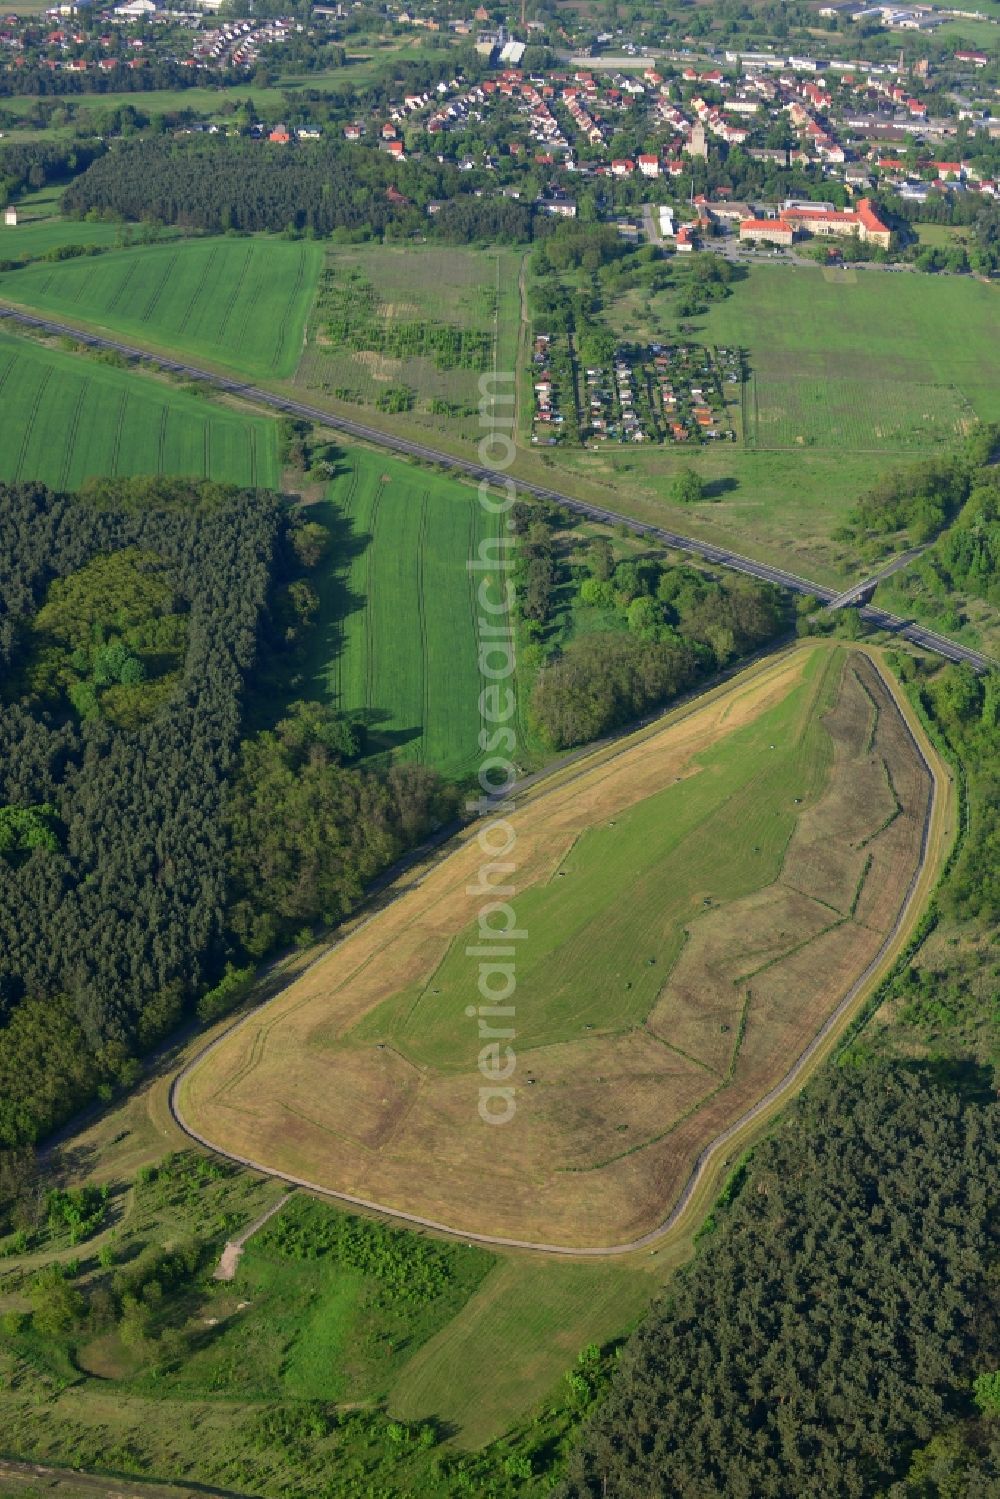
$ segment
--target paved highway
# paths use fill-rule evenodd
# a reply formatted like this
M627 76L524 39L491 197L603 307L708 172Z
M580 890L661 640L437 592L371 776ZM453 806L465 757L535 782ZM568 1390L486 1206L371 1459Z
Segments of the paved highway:
M880 582L900 571L925 552L929 544L925 543L900 554L879 571L868 578L846 590L830 601L827 607L831 610L837 610L849 606L868 602L872 594Z
M301 418L407 456L440 465L478 481L499 482L497 474L479 464L394 435L262 388L53 320L41 318L6 304L0 304L0 318L55 336L66 336L92 347L114 351L131 360L143 361L203 383L257 405ZM620 526L702 560L790 590L830 606L840 597L836 590L734 552L572 497L556 489L516 479L518 490L558 504L593 521ZM858 610L866 623L898 635L954 662L966 662L981 672L996 665L985 656L922 627L870 605Z

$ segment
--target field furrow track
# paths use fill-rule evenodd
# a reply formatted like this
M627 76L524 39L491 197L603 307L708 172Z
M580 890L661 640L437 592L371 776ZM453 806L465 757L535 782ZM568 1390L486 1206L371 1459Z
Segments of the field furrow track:
M285 310L278 325L278 335L271 361L271 369L277 369L280 364L284 350L287 337L289 316L301 289L306 271L306 258L304 248L300 253L297 274L289 295Z
M242 349L245 345L248 332L253 320L263 289L263 283L259 278L252 288L242 315L237 336L233 340L233 346L238 349ZM280 324L279 349L284 340L283 324L284 316Z
M155 355L146 350L0 303L0 318L58 336L68 336L88 346L113 350L133 360L150 362L159 368L173 371L272 411L300 417L328 429L488 484L497 483L497 474L471 459L461 458L242 381L208 371L199 366ZM636 535L647 537L665 546L829 605L838 596L838 590L730 550L577 498L560 490L515 478L516 487L525 494L553 502L586 519L610 526L622 526ZM869 605L858 610L862 619L874 628L884 630L954 662L966 662L979 672L994 668L996 663L982 654L886 610Z
M78 303L86 292L94 276L94 271L92 267L86 270L81 276L72 297L73 303ZM46 281L46 290L50 283Z
M19 481L33 430L44 395L52 374L52 369L47 369L39 382L22 438L14 478L15 483Z
M5 385L14 367L18 361L18 356L12 355L0 370L0 396L2 396Z
M200 278L195 281L192 292L177 330L179 336L185 333L195 307L206 285L210 283L214 265L218 255L218 246L213 246Z
M160 278L147 301L141 314L141 320L146 323L152 320L163 292L175 269L178 259L177 253L170 256L167 260Z
M83 380L81 384L80 390L75 403L69 427L65 441L65 450L59 478L59 489L67 488L73 454L75 450L82 411L90 386L90 380Z
M217 333L218 342L222 344L227 327L239 297L253 258L253 247L251 246L248 250L239 274L235 280Z
M123 392L119 407L118 417L115 430L110 467L111 475L117 475L121 446L121 442L128 404L128 392Z
M165 403L162 409L159 428L157 457L158 473L163 474L165 469L166 434L169 415L169 408Z
M131 283L138 268L139 262L135 259L128 266L113 295L108 303L108 312L117 310ZM84 291L87 283L87 278L82 276L75 300L79 300L79 296Z

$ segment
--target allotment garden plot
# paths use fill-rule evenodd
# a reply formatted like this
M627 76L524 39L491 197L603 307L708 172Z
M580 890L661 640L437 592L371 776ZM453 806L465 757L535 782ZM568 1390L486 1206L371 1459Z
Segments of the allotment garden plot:
M320 393L348 407L389 415L406 415L407 422L454 437L477 438L481 433L479 380L484 371L514 371L520 312L518 289L519 256L512 251L408 246L367 246L328 251L295 382L305 391Z
M230 410L157 381L0 334L0 479L10 482L37 480L57 489L74 489L86 478L100 475L171 474L211 478L243 485L275 486L279 471L274 423Z
M867 653L812 643L762 665L669 722L530 799L510 816L517 839L505 874L518 927L513 1018L483 1022L513 1031L517 1113L501 1130L480 1121L478 1056L484 1041L477 1015L479 874L485 856L472 833L455 852L208 1053L181 1085L180 1103L186 1122L219 1147L322 1185L467 1230L572 1246L624 1243L662 1223L701 1150L776 1085L891 940L924 857L924 836L932 812L931 775L885 680Z
M0 275L0 298L62 318L97 326L155 348L234 367L250 377L281 377L292 374L301 352L304 325L323 255L317 244L261 237L203 239L131 248L50 264L34 264Z

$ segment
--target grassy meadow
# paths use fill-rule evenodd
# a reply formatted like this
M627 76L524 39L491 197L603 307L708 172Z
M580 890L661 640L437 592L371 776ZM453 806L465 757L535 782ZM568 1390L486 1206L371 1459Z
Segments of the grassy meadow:
M571 1246L622 1244L659 1224L703 1147L775 1086L888 942L920 856L929 787L892 695L865 655L811 644L763 664L619 747L546 785L509 815L518 850L514 869L503 863L517 919L516 1021L516 1109L484 1192L475 1141L482 1025L467 1005L477 991L480 846L472 835L236 1030L182 1081L183 1116L205 1139L315 1183L475 1232Z
M496 534L497 522L485 514L472 487L377 453L352 448L316 517L331 525L336 540L328 561L312 579L320 598L320 612L294 693L321 697L368 724L369 751L419 759L452 776L466 774L478 763L479 696L484 684L479 670L474 591L477 579L466 567L483 539Z
M484 370L515 370L520 322L518 283L520 255L511 250L409 245L374 245L328 248L318 295L310 316L305 347L294 381L306 393L320 393L350 414L390 413L411 430L452 440L475 441L480 437L479 379ZM433 348L427 334L436 330L452 335L453 349Z
M321 260L321 248L310 242L291 242L273 238L226 238L182 241L110 251L103 255L51 264L32 265L0 275L0 298L61 318L75 320L158 349L235 368L249 377L278 378L291 374L300 356L303 329Z
M636 448L607 445L599 452L562 448L522 455L524 475L558 486L573 484L581 496L780 565L827 584L858 577L856 556L835 534L859 496L879 473L954 445L971 420L1000 418L1000 361L995 338L998 288L965 278L859 270L831 275L820 268L757 264L703 315L684 319L694 341L746 348L753 377L746 388L747 443ZM603 315L622 336L634 340L677 338L676 289L651 294L631 290L603 308ZM689 465L703 478L707 497L699 504L678 505L671 497L675 475Z
M0 478L9 482L37 480L57 489L74 489L86 478L99 475L168 474L203 476L244 485L276 486L280 477L274 422L233 411L162 382L0 333Z
M865 449L877 454L923 449L953 440L968 419L995 420L1000 416L1000 351L993 333L1000 308L997 289L971 279L863 270L829 273L821 268L755 265L727 299L713 304L699 323L699 335L707 342L746 347L753 376L747 438L757 448L819 447Z

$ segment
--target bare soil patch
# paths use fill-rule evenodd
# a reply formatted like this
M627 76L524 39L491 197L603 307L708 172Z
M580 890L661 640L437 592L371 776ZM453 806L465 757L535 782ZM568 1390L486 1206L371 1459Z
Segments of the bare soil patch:
M739 791L738 837L717 850L719 866L757 854L755 829L780 816L790 829L776 877L737 899L699 898L645 1020L615 1031L616 988L609 977L606 1024L589 1023L564 1042L517 1049L517 1116L501 1130L485 1127L476 1111L481 1079L475 1068L409 1045L406 1054L374 1036L406 1035L407 1016L443 1024L433 1009L437 969L484 903L475 888L484 858L473 829L450 856L320 959L287 990L234 1029L183 1080L178 1098L189 1126L224 1150L325 1187L472 1232L569 1245L625 1243L662 1221L704 1146L779 1083L891 935L921 861L932 779L879 672L863 652L810 644L746 672L729 687L569 778L530 794L509 818L517 838L512 904L528 889L563 888L559 865L573 871L577 840L627 813L643 831L644 801L694 778L690 795L705 795L706 778L722 771L704 757L745 729L773 804L752 805L753 776ZM797 813L767 770L772 708L790 737L809 732L818 788ZM603 968L613 923L569 932L563 948L568 962ZM474 986L444 1021L460 1038L476 1026L464 1007L478 1001Z

